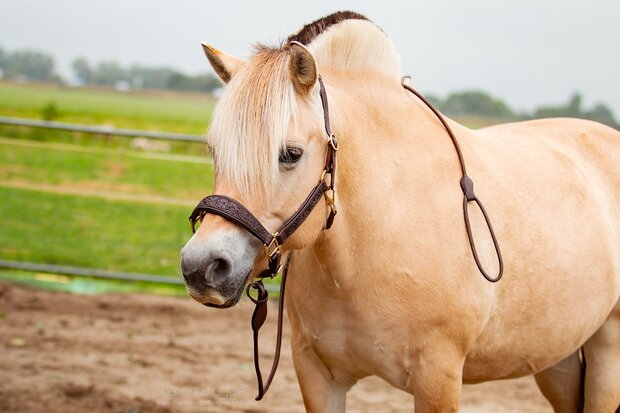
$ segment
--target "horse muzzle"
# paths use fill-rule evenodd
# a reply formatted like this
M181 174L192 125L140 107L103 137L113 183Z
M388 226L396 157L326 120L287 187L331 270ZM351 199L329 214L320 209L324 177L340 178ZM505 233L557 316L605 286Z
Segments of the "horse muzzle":
M209 307L222 308L232 307L240 300L251 274L255 258L260 250L260 246L245 234L236 229L229 231L223 231L207 236L193 236L181 251L181 269L189 295L195 300Z

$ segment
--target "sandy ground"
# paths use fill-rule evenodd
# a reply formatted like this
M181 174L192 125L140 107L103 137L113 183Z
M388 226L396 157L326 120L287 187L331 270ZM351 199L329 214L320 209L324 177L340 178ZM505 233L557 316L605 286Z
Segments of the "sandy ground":
M282 361L272 388L264 401L254 402L255 381L252 363L252 347L249 323L252 306L247 301L230 310L207 309L189 299L141 295L113 294L86 296L36 290L0 282L0 412L84 412L304 412L288 346L289 330L285 329ZM464 387L461 412L552 412L529 377L521 379ZM369 378L358 383L348 395L348 412L413 412L413 398L376 378ZM261 336L262 363L267 369L274 346L275 304Z

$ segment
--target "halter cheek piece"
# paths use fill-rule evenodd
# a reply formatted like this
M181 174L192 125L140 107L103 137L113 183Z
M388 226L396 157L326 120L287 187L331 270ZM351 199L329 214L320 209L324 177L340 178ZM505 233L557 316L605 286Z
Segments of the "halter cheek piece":
M258 275L258 279L247 286L246 293L252 302L256 305L251 322L253 331L254 353L254 362L258 385L258 394L255 400L261 400L269 388L276 372L280 356L283 318L283 307L287 274L292 256L290 252L283 266L281 263L281 246L304 222L321 199L325 198L329 210L324 229L330 229L337 212L335 204L336 162L336 154L338 150L338 143L336 137L331 131L327 96L322 78L318 76L319 92L322 104L325 130L327 137L327 150L324 168L319 181L296 212L284 222L278 231L270 233L250 211L237 200L221 195L211 195L204 198L196 207L189 218L194 233L197 224L208 213L216 214L242 227L263 243L268 263L268 267ZM486 279L491 282L499 281L503 272L503 259L490 220L482 204L473 191L473 183L466 173L464 160L457 140L451 129L443 117L421 94L407 84L403 78L402 86L414 94L433 111L448 132L457 153L462 173L460 185L464 194L463 205L465 223L470 247L479 270ZM259 365L258 334L267 317L267 308L268 294L262 282L262 278L273 278L281 273L280 297L278 311L276 346L273 362L268 378L264 383ZM475 246L468 213L468 203L474 201L481 210L493 241L499 264L498 274L493 278L486 273L479 259ZM256 290L256 298L251 294L251 290ZM326 174L330 175L329 184L326 180Z

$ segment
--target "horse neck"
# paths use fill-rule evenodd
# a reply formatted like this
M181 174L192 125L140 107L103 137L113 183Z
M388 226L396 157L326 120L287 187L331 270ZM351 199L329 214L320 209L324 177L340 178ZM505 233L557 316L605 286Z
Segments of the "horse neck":
M369 271L368 260L371 256L378 270L384 265L390 266L389 255L382 249L391 243L391 237L400 231L399 220L390 218L395 208L403 209L403 202L415 210L417 204L430 202L429 191L440 189L448 185L455 187L455 205L460 205L462 194L457 191L460 174L458 159L446 131L432 112L406 90L390 81L359 79L349 76L332 80L333 87L327 86L330 92L330 109L334 115L335 128L341 147L338 154L337 206L339 211L332 229L323 232L313 249L314 255L320 264L320 271L329 281L325 285L343 285L363 282L365 274L371 274L375 283L376 271ZM454 122L449 121L462 145L468 146L465 136L472 132ZM412 216L405 219L417 219Z

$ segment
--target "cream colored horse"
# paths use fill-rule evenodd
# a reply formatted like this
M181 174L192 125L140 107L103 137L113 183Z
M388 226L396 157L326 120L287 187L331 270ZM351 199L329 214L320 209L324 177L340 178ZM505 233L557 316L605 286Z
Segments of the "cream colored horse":
M216 165L216 192L242 201L269 230L275 230L300 204L318 180L323 166L326 141L316 79L319 71L326 83L334 131L340 143L336 205L339 212L331 229L322 231L328 206L319 205L285 246L296 251L288 283L287 309L291 325L294 362L307 412L343 412L347 391L361 378L374 374L415 396L415 412L457 412L462 384L536 374L537 381L557 412L580 411L581 373L577 351L583 346L586 358L585 413L613 413L620 403L620 132L585 120L551 119L501 125L474 131L449 120L463 150L469 173L493 221L505 260L504 278L494 285L479 274L467 241L463 218L458 159L443 126L419 100L400 86L399 59L386 35L371 22L349 12L318 20L290 38L306 44L258 49L247 63L205 45L205 51L215 70L227 84L215 111L208 137ZM244 230L215 215L210 215L182 251L182 268L190 293L198 302L234 306L248 282L265 263L261 245ZM489 270L497 265L484 222L471 210L479 250Z

